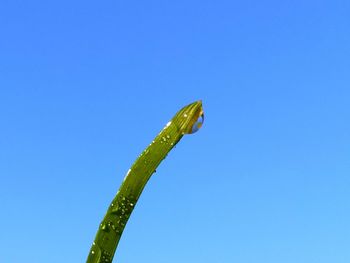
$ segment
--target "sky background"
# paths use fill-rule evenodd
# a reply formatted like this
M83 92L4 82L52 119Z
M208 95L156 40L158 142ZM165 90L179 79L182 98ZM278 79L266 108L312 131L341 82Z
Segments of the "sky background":
M301 263L350 263L350 34L350 4L349 0L309 1L257 1L206 0L148 1L37 1L1 0L0 7L0 197L1 210L0 263L73 263L85 261L100 221L133 161L180 108L199 99L203 101L205 120L203 128L194 135L186 135L160 166L147 185L127 225L116 253L115 262L176 263L180 262Z

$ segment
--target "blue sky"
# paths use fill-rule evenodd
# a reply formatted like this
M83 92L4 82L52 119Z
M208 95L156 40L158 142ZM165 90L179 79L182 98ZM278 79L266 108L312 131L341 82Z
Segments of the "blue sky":
M177 262L304 263L350 263L350 160L350 15L350 1L155 1L5 1L0 3L0 193L1 211L0 262L16 263L31 262L40 263L85 262L99 223L131 164L180 107L202 98L205 114L205 124L197 134L186 136L161 165L146 187L128 223L116 254L115 262Z

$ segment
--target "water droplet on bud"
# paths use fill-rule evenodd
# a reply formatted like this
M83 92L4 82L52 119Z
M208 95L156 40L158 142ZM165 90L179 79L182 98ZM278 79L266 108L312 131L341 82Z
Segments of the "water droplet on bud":
M193 125L190 133L194 133L198 131L202 126L204 121L204 113L202 113L197 120Z

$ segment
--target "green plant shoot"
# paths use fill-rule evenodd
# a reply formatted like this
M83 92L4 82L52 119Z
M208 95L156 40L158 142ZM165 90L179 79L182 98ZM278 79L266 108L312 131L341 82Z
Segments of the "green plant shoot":
M117 246L127 222L147 182L158 166L167 155L172 148L176 145L185 134L190 134L195 132L203 125L204 117L201 100L186 106L177 112L145 150L140 155L128 171L115 197L112 201L100 225L88 256L87 263L111 263L113 259Z

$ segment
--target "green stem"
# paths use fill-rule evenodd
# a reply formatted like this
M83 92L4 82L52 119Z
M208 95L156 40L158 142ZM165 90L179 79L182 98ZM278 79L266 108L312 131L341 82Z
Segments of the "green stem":
M141 154L129 170L126 175L123 182L108 209L100 225L88 256L87 263L108 263L112 262L120 238L127 222L147 182L158 166L167 155L172 148L180 141L184 134L189 134L195 132L203 124L197 120L203 119L202 101L197 101L182 108L172 119Z

